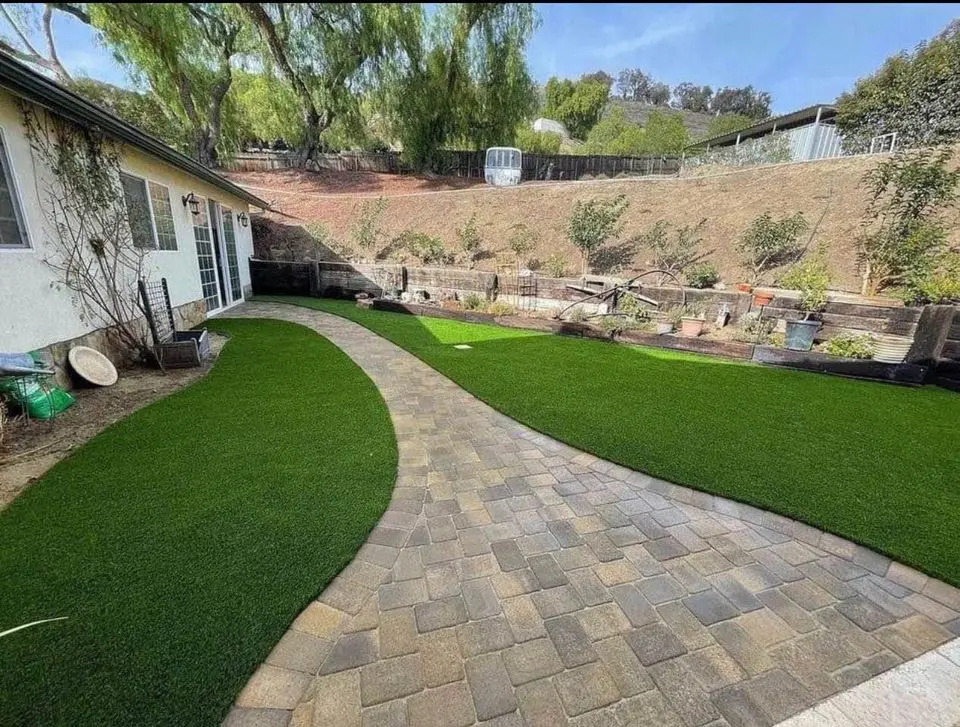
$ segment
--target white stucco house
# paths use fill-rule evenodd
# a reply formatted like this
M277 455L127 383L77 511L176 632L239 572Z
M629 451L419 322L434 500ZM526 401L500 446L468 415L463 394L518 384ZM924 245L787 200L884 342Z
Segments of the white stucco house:
M121 184L134 243L148 250L144 271L149 279L167 278L171 301L184 325L198 323L206 316L229 309L250 294L249 258L254 254L249 216L252 208L266 208L268 204L191 159L54 82L0 53L0 300L0 351L18 352L35 350L87 337L95 332L91 323L84 321L69 292L56 285L56 272L44 261L53 249L55 232L43 207L44 197L36 180L43 175L26 134L20 104L32 104L86 128L93 127L121 145Z

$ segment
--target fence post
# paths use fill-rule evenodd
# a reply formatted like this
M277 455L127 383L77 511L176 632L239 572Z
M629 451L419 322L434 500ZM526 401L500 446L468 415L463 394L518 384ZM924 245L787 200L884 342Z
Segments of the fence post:
M311 297L321 297L321 291L322 287L321 282L320 262L312 261L308 263L309 267L309 293Z

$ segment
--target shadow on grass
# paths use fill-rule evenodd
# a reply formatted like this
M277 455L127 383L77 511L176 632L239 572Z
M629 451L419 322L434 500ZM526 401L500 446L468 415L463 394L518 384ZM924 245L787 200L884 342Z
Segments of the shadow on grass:
M956 536L960 513L960 396L934 387L912 388L778 369L667 350L625 346L514 329L359 309L350 302L307 298L272 298L344 316L396 343L498 410L531 427L598 456L660 478L744 502L788 516L861 543L955 585L960 585L960 540ZM466 342L471 349L453 348Z

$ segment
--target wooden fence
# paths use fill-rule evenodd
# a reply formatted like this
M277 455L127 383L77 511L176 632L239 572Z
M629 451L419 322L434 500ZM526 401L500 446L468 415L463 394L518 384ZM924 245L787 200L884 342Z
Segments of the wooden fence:
M522 180L577 180L589 176L615 177L619 175L638 176L679 174L682 160L678 157L653 156L629 157L598 155L548 155L524 153L522 157ZM312 170L359 171L397 174L412 172L411 168L403 162L398 152L378 152L347 151L338 153L320 154L308 161L307 168ZM294 152L249 152L235 155L232 159L223 162L223 168L229 171L263 171L295 167L299 164L297 156ZM472 178L484 178L485 151L442 151L438 172L443 175Z

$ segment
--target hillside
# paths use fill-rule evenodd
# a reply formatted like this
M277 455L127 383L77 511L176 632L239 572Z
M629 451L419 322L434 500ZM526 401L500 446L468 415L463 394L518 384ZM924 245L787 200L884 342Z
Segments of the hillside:
M623 108L625 119L645 127L648 115L654 111L682 114L683 123L692 140L705 136L709 125L714 116L709 113L702 113L665 107L660 107L633 101L611 98L604 110L604 115L608 114L614 108Z
M859 288L853 247L866 198L859 186L863 173L877 162L875 157L854 157L735 171L714 176L555 183L529 183L513 188L474 187L452 191L428 191L430 186L415 178L390 177L394 185L384 192L389 202L382 222L387 239L409 229L439 236L451 251L456 247L456 233L475 213L486 249L508 259L505 242L513 225L522 222L538 231L542 241L532 257L544 260L556 252L566 256L570 272L579 272L579 254L565 239L565 221L576 200L625 194L631 202L625 217L624 238L647 231L659 218L678 225L695 224L705 217L702 246L729 285L743 279L735 241L751 220L767 210L777 216L802 211L813 226L823 215L813 242L826 244L834 289L855 291ZM363 201L379 194L378 175L356 174L359 194L322 194L330 187L306 172L280 171L228 175L274 204L282 214L268 214L269 219L282 225L299 225L309 221L323 221L335 238L346 240ZM638 251L631 267L637 269L649 267L643 250ZM496 259L492 257L479 263L481 268L495 269ZM954 228L952 242L960 245L960 230ZM262 238L258 244L268 247L275 242ZM401 178L409 187L399 186Z

